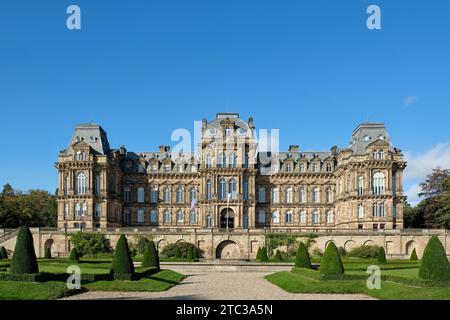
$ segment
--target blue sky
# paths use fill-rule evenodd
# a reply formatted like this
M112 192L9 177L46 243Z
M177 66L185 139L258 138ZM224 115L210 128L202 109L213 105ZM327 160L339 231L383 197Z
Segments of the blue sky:
M177 128L193 129L193 120L210 119L219 111L237 111L246 119L252 115L258 128L279 128L281 149L286 149L289 144L298 144L302 150L328 150L334 144L345 147L355 126L365 120L386 122L393 143L404 150L411 164L406 175L405 187L411 194L432 167L438 165L450 167L450 134L448 128L450 100L450 40L449 1L316 0L312 1L238 0L157 1L153 0L111 1L94 0L42 1L2 0L0 7L0 80L1 135L0 184L8 182L19 189L40 188L55 191L57 178L54 163L59 150L67 146L75 124L92 121L101 124L107 132L112 146L126 145L129 150L154 150L161 144L169 144L172 131ZM69 31L66 27L66 9L72 3L81 7L82 30ZM368 4L379 4L382 15L382 29L373 31L366 28Z

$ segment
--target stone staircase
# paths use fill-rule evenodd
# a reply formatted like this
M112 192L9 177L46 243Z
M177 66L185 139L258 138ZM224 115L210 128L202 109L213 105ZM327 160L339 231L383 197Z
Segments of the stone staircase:
M17 236L19 228L15 229L6 229L3 235L0 236L0 246L4 244L3 243Z

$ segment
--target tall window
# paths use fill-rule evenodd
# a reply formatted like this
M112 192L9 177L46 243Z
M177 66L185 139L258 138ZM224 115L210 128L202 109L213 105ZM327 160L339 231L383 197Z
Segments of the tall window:
M319 170L319 168L318 163L314 163L313 166L313 172L318 172Z
M237 159L235 154L233 152L231 155L230 153L229 160L229 167L234 168L236 167L236 162L237 162L236 158Z
M158 170L158 165L157 164L153 164L152 163L151 168L152 173L156 173Z
M125 203L129 203L131 199L131 189L129 187L125 187L124 190L124 201Z
M377 217L378 215L378 204L376 203L375 202L372 206L372 217Z
M333 223L334 221L334 216L332 211L331 210L327 212L327 223Z
M207 180L206 187L206 198L207 200L211 200L212 196L212 185L211 180Z
M67 219L69 216L69 204L66 203L64 207L64 214Z
M279 202L279 189L277 188L273 188L272 191L272 202L276 204L280 203Z
M373 194L376 195L380 195L384 194L385 178L383 173L381 172L376 172L373 176L372 187L373 185Z
M176 219L178 224L180 224L184 223L184 212L183 214L182 210L179 210L176 215Z
M265 189L264 187L260 187L258 190L258 202L260 203L264 203L266 202L265 197Z
M131 223L131 217L129 209L125 209L127 210L124 210L123 215L123 221L126 225L127 224Z
M303 186L300 190L300 202L302 203L306 203L306 190Z
M153 223L157 223L157 211L154 209L153 209L150 214L150 222Z
M191 172L193 173L197 172L197 165L193 164L191 166Z
M192 203L197 200L197 190L194 188L193 187L190 191L190 202Z
M137 211L137 222L140 223L144 223L144 211L145 210L139 209Z
M286 211L285 218L285 223L289 224L292 223L292 212L288 211L287 213Z
M385 217L385 207L384 203L379 203L381 204L374 203L373 205L372 212L372 216L375 217Z
M212 228L212 219L211 214L208 214L206 217L206 227L208 228Z
M379 217L385 217L385 207L384 203L380 203L379 206Z
M143 203L144 202L144 198L145 192L144 188L140 187L139 189L138 187L138 196L137 200L139 203Z
M176 198L177 203L183 203L184 201L184 192L183 188L180 187L177 189Z
M333 201L333 191L330 187L327 191L327 201L328 203L332 203Z
M319 224L320 222L320 216L318 212L316 211L314 211L312 215L312 220L313 224Z
M158 189L155 187L154 186L151 190L150 195L150 199L151 203L157 203L158 195Z
M326 170L327 172L331 172L332 171L332 167L331 164L328 163L326 166Z
M101 215L101 205L100 203L96 203L95 206L95 212L94 214L95 218L99 218Z
M218 156L218 167L221 168L225 168L226 166L226 156L224 152L220 152Z
M302 163L300 165L300 172L305 172L305 165L306 164Z
M261 208L258 212L258 222L261 224L265 224L266 220L265 213L266 212L262 209Z
M228 183L228 192L231 193L231 198L234 199L236 198L236 180L233 178L231 178Z
M249 220L248 217L248 211L245 207L243 214L243 227L244 229L248 229Z
M274 174L279 172L279 168L278 161L274 161L274 162L271 167L272 169L272 173L274 173Z
M86 194L87 186L87 182L86 175L83 173L79 173L77 177L77 188L76 188L78 196L79 195L84 195Z
M244 200L248 200L249 188L249 183L247 179L244 179L243 186L243 198Z
M83 203L82 206L82 213L81 211L82 216L86 216L88 211L88 208L86 203Z
M96 175L95 178L95 195L98 196L100 195L100 180L101 182L100 177L101 179L100 175Z
M197 213L195 211L191 211L190 214L190 224L197 224Z
M358 196L362 196L363 194L363 185L364 181L363 176L358 176Z
M319 188L315 188L312 193L312 199L313 203L319 203L320 201L320 190Z
M306 213L303 209L300 213L300 223L305 224L306 222Z
M285 195L285 203L292 203L293 201L293 192L292 188L288 188L287 190L286 188Z
M75 208L75 214L77 217L78 218L81 214L81 205L80 203L76 203Z
M226 181L223 177L222 179L220 179L218 188L219 198L220 199L222 200L226 199Z
M286 166L286 172L291 172L292 170L292 164L291 163L287 163Z
M277 223L281 222L279 220L279 213L278 211L274 211L273 213L272 211L272 223Z
M177 167L177 172L181 173L185 170L183 170L184 165L182 164L178 164Z
M359 219L363 219L364 217L364 206L363 204L359 204L358 207L358 217Z
M212 159L211 155L208 154L206 157L206 168L211 168L212 166Z
M164 165L164 171L165 173L169 173L171 170L171 164L168 163Z
M171 198L171 194L170 189L169 187L166 187L164 191L164 194L163 199L164 203L170 203L171 199L169 198Z
M163 223L165 224L169 224L171 221L171 215L170 211L166 210L164 213L163 218Z

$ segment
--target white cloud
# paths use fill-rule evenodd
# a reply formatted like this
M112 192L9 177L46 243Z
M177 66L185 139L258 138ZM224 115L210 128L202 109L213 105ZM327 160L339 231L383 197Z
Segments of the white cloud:
M421 191L420 185L418 184L413 184L406 192L407 200L410 204L414 206L419 203L421 199L420 199L418 195Z
M406 107L414 103L417 99L418 98L414 95L410 95L403 98L403 105Z

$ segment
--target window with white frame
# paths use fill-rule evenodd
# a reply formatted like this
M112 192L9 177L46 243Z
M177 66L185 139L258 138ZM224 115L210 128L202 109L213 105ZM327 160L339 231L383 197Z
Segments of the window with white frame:
M265 224L266 220L265 213L266 212L262 209L261 208L258 212L258 222L261 224Z
M154 188L151 188L150 195L150 202L153 203L157 203L158 197L158 189L156 187L152 187Z
M191 172L193 173L197 172L197 165L193 164L192 164L190 168L191 168Z
M171 192L169 187L167 187L164 189L163 198L163 202L166 203L170 203L171 201Z
M218 167L221 168L225 168L226 166L226 154L223 152L219 152L218 157Z
M206 168L211 168L212 166L212 159L211 155L207 155L206 160Z
M300 166L299 170L300 168L300 172L305 172L305 165L306 164L302 163L301 162Z
M183 168L184 170L184 165L182 164L177 164L177 171L178 173L182 173L184 171Z
M101 205L100 203L96 203L95 206L95 210L94 214L95 218L100 218L101 214Z
M206 227L208 228L212 228L212 218L211 214L207 214L206 219Z
M157 223L158 217L157 211L154 209L153 209L150 214L150 222L153 223Z
M223 178L222 177L219 181L218 192L220 201L221 200L225 200L226 198L226 180Z
M167 163L164 165L164 171L165 173L169 173L171 170L171 164Z
M292 170L292 164L291 163L287 163L286 166L286 172L291 172Z
M233 153L229 155L229 167L234 168L235 168L237 164L236 161L237 163L237 158L235 154Z
M197 224L197 213L195 211L191 211L190 214L190 222L191 226L193 224Z
M77 218L81 216L81 205L80 203L76 203L75 208L75 214L77 217Z
M144 223L144 211L145 210L139 209L137 211L137 222L140 223Z
M137 191L138 191L137 194L137 201L138 203L142 203L144 202L145 192L144 188L143 187L139 187Z
M373 194L376 195L382 195L384 194L385 178L384 174L381 172L376 172L373 176L372 187L373 185Z
M184 223L184 214L182 210L179 210L176 215L176 219L178 224L180 224Z
M292 223L292 212L288 211L287 213L286 211L285 218L285 223L289 224Z
M129 187L125 187L124 190L124 201L125 203L129 203L131 199L131 189Z
M293 189L291 188L287 188L285 192L285 203L288 203L289 204L293 202Z
M315 188L312 193L312 202L315 203L319 203L320 201L320 190L319 188Z
M372 209L372 216L375 217L385 217L385 207L384 203L374 203Z
M277 186L276 188L272 188L272 201L274 204L278 204L279 202L279 189Z
M158 165L157 164L153 164L152 163L151 168L152 173L156 173L158 170Z
M328 190L327 188L327 201L328 203L332 203L333 201L333 191L330 187Z
M171 215L170 211L166 210L164 213L163 218L163 223L165 224L169 224L171 221Z
M327 223L329 223L329 224L334 222L334 217L333 210L332 212L331 210L327 212Z
M363 194L364 183L364 179L363 176L358 176L358 196L362 196Z
M358 204L358 217L359 219L363 219L364 217L364 205L362 204Z
M306 213L303 209L300 213L300 222L301 224L305 224L306 222Z
M234 199L236 198L236 180L233 178L231 178L228 183L228 192L231 193L231 198Z
M87 190L87 180L86 175L82 172L77 175L77 183L76 188L78 196L79 195L85 195Z
M319 167L318 163L314 163L313 166L313 172L318 172L319 171Z
M67 219L69 216L69 204L66 203L64 207L64 214Z
M312 215L312 223L315 224L319 224L320 222L320 215L318 211L314 211Z
M264 203L266 202L265 197L265 193L266 191L264 187L260 187L258 190L258 202L260 203Z
M183 203L184 201L184 191L182 187L179 187L176 192L176 202L179 203Z
M273 173L275 174L279 172L279 166L278 161L275 161L275 159L271 166L272 170L272 174Z
M212 184L211 180L208 179L206 185L206 198L207 200L211 200L212 198Z
M301 189L300 187L300 203L306 203L306 190L303 186Z
M190 192L190 202L192 205L192 203L197 201L197 190L195 187L191 189Z
M83 203L82 208L81 216L82 214L82 216L86 216L88 212L88 207L86 203Z
M385 217L385 207L384 203L380 203L379 206L379 217Z
M278 224L280 222L279 219L279 213L276 209L276 211L272 212L272 223Z

